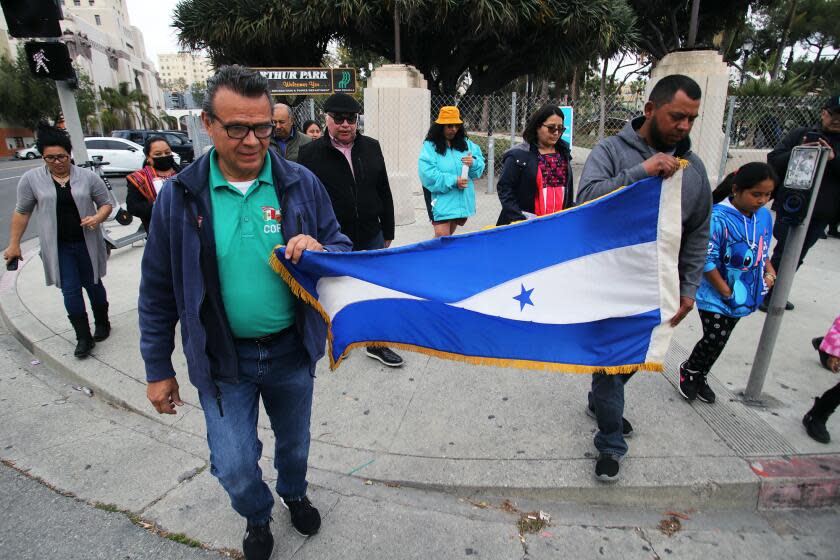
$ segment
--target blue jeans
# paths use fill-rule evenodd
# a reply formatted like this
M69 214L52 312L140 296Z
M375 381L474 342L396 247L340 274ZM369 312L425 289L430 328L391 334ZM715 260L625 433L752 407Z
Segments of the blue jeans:
M80 315L86 313L85 304L82 295L82 287L87 293L92 306L103 305L107 302L107 294L101 279L98 283L94 283L93 269L85 242L58 242L58 259L62 293L66 310L69 315Z
M278 473L276 491L285 501L305 497L307 489L306 475L310 441L310 421L314 380L314 366L293 327L270 341L236 340L239 375L238 382L217 382L218 395L201 392L199 396L206 420L208 445L210 449L211 472L219 481L228 494L235 511L252 523L262 524L268 520L274 504L272 493L263 479L259 463L263 446L256 431L261 398L275 437L274 465Z
M626 454L628 448L623 433L624 386L635 373L610 375L602 373L592 374L592 381L591 390L588 396L590 407L594 408L598 426L598 431L595 436L594 443L599 452L611 454L620 457Z
M380 230L378 234L371 239L362 243L354 244L352 251L373 250L380 249L384 248L384 236L382 231Z

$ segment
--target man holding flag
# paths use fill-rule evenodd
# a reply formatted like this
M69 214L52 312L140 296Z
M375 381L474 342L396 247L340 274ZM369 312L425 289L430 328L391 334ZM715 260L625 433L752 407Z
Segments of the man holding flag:
M694 308L694 296L699 285L706 255L711 211L711 188L703 163L690 149L689 133L699 112L701 93L699 85L690 77L670 74L656 83L644 108L644 115L627 123L617 136L606 138L595 147L587 159L581 178L578 199L581 203L601 197L621 187L652 176L671 177L681 168L681 159L689 163L683 175L681 200L682 214L682 235L678 263L680 294L679 309L669 322L674 327ZM616 481L619 476L619 462L628 449L625 439L634 429L624 418L624 385L634 374L617 374L595 373L593 377L587 410L597 418L598 430L594 442L599 454L595 469L596 478L603 481Z

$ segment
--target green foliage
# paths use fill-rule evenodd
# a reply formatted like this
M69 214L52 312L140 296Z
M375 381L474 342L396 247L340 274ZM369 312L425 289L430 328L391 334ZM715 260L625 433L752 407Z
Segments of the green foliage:
M112 130L124 128L128 129L135 128L139 116L140 126L144 128L158 128L161 124L159 117L153 112L148 96L139 89L130 89L130 85L126 82L120 82L117 88L104 87L99 89L102 108L100 115L100 120L105 134L109 134Z
M60 113L60 107L54 81L49 79L36 78L30 72L22 45L18 49L14 62L0 56L0 82L3 86L0 90L0 119L34 129L38 122L45 119L54 121Z
M493 93L518 76L543 72L562 62L568 64L597 52L615 52L618 48L633 45L636 38L634 15L624 0L569 0L550 2L542 0L483 0L472 2L458 2L454 0L401 0L399 4L402 55L403 61L414 65L424 74L433 93L455 93L464 76L469 74L468 94ZM342 0L181 0L175 9L173 26L178 29L181 42L191 49L207 48L214 64L237 63L253 66L318 66L323 59L329 39L339 39L345 47L394 61L394 1Z
M205 96L207 87L204 81L191 84L189 90L196 105L196 106L201 107L203 103Z

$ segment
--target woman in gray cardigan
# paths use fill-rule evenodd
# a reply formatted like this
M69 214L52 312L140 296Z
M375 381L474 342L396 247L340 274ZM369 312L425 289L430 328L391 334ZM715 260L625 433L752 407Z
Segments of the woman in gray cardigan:
M100 224L106 220L112 209L111 198L103 181L97 174L71 164L70 157L72 148L69 136L62 130L41 124L38 129L36 146L46 163L45 167L28 170L21 178L17 190L17 203L12 219L9 245L3 254L8 264L21 258L20 241L34 210L37 214L39 240L47 285L54 284L62 290L65 307L77 338L75 357L83 358L89 354L95 343L108 337L110 332L107 295L101 279L105 275L107 254ZM91 334L81 288L88 292L95 322L95 332Z

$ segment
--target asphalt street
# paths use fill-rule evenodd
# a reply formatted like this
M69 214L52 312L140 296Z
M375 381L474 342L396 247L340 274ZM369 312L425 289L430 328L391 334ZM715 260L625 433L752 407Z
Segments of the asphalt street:
M28 170L44 165L42 159L29 160L5 159L0 161L0 252L8 245L11 217L15 207L17 186L21 176ZM123 203L125 199L125 177L108 177L119 201ZM33 217L23 237L23 242L37 236L37 220Z

